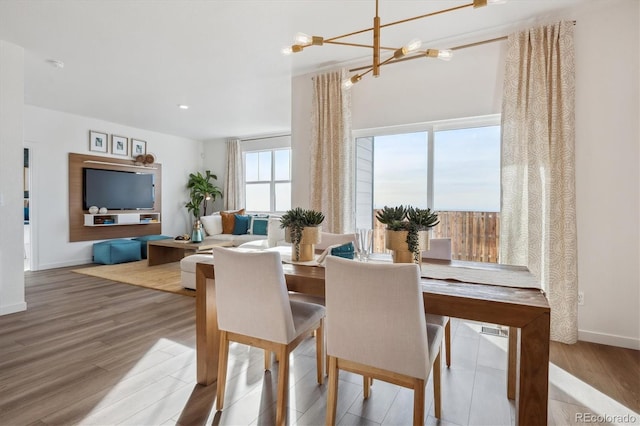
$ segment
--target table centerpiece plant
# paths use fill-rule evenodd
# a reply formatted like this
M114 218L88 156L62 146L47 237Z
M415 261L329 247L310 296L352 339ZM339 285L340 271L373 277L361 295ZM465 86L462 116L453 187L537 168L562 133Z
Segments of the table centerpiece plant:
M377 213L376 217L380 223L386 225L386 242L385 247L392 251L393 263L421 263L421 252L429 249L429 232L431 228L439 224L438 214L428 209L423 209L400 205L401 206L391 207L385 206L382 210Z
M281 216L281 228L285 229L285 241L292 243L292 261L310 261L314 259L315 245L321 241L321 224L325 218L323 213L313 210L298 207L287 211Z

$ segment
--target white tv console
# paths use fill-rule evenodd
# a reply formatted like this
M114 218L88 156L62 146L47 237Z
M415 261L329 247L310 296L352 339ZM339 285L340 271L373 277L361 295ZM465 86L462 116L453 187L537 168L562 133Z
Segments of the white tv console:
M152 224L160 223L160 213L108 213L104 214L84 214L84 226L88 226L92 227L99 226L129 225Z

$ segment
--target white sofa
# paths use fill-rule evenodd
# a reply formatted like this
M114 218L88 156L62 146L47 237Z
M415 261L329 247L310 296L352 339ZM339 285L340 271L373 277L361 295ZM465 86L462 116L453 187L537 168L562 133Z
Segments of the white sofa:
M211 227L211 222L217 222L217 219L209 220L209 230L216 233L206 236L205 241L209 240L224 241L231 241L234 246L242 246L243 248L264 249L284 244L284 230L280 228L280 217L271 215L268 217L267 235L262 235L246 234L238 235L217 233L217 223ZM212 254L195 254L185 257L180 261L181 273L181 283L184 288L195 290L195 269L197 263L213 263L213 258ZM207 225L204 226L206 231Z
M234 233L223 233L223 220L221 212L215 212L210 215L199 217L202 224L205 236L204 241L220 241L229 242L234 246L238 246L245 243L253 241L265 239L267 237L265 232L259 233L257 227L255 233L253 232L253 226L249 228L244 228L236 233L236 229L232 226ZM269 219L266 215L260 216L255 215L252 219L257 218L257 221L265 221ZM263 224L262 231L266 231L266 222L262 222ZM243 214L244 210L238 212L244 217L248 216ZM225 213L237 213L234 211L230 211Z
M208 235L204 237L204 242L215 241L217 242L220 241L230 242L232 246L239 246L243 244L255 241L261 241L265 239L265 235L261 235L243 234L239 235L229 234L217 234L215 235Z
M213 255L210 253L206 254L196 254L184 257L180 262L181 272L181 283L184 288L189 289L195 290L196 286L195 271L197 263L204 263L213 264Z

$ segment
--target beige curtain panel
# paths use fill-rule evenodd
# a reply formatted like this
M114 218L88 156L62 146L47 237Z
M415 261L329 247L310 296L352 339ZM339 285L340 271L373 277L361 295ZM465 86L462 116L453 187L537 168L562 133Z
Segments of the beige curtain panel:
M551 305L551 339L565 343L577 342L577 242L576 231L574 142L575 136L575 101L574 22L561 22L524 31L509 36L502 110L502 191L500 263L526 265L535 276L539 278Z
M244 190L244 172L240 139L231 138L227 140L227 163L224 186L224 206L225 210L235 210L244 208L245 199Z
M345 70L318 75L313 78L312 135L311 148L311 179L310 204L312 208L325 214L323 230L334 233L344 233L353 230L352 218L353 214L353 179L351 131L351 102L350 91L342 89L342 80L347 77Z

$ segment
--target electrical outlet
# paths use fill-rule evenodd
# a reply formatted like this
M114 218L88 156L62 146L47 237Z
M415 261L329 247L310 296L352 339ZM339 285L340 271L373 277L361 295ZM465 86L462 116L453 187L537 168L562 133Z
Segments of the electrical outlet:
M579 306L583 306L584 304L584 292L580 291L578 293L578 304Z

